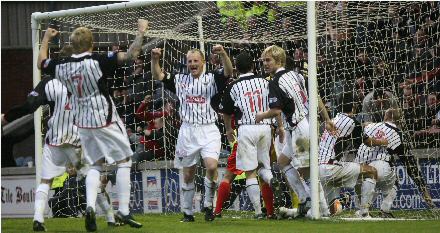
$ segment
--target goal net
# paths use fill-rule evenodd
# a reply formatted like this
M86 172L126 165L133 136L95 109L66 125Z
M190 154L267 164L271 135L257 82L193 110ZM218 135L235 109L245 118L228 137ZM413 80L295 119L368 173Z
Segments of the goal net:
M156 213L181 212L181 196L182 172L174 168L173 163L175 144L181 122L177 112L179 104L175 95L163 87L163 83L152 80L150 69L150 49L157 47L164 49L161 64L165 71L186 72L186 52L192 48L199 48L205 53L207 70L215 69L219 62L215 56L211 56L211 47L216 44L222 44L232 60L243 49L253 54L257 73L265 76L260 56L266 46L276 44L284 48L289 57L287 66L307 77L308 71L307 11L305 2L186 2L134 2L63 11L35 14L36 23L35 44L38 48L45 30L51 24L59 29L60 35L50 46L50 57L57 57L62 47L70 44L69 35L77 26L86 26L94 32L94 52L126 50L135 37L137 18L144 18L150 22L150 29L146 34L144 41L145 50L133 64L127 64L118 69L113 77L107 77L109 90L126 125L135 156L131 179L132 185L131 211L135 213ZM316 2L317 64L318 92L326 105L331 117L335 116L342 104L340 97L345 93L353 90L356 94L357 118L363 122L362 103L371 91L386 89L395 97L404 114L401 128L408 157L414 158L409 162L395 160L394 169L397 176L397 195L392 204L393 213L400 218L439 218L434 208L428 206L426 200L430 198L435 207L440 205L439 122L439 67L439 7L437 2ZM223 216L253 216L252 207L241 181L236 179L233 188L238 190L236 197ZM343 203L343 213L339 216L352 216L357 208L355 204L356 194L352 189L341 189L339 197ZM220 116L218 124L222 134L222 149L219 165L219 182L224 174L227 158L231 150L224 134L224 126ZM202 203L204 169L197 170L194 206L196 210L200 210ZM288 190L285 179L276 171L282 181L285 191L284 205L290 209L298 205L295 195ZM372 213L379 210L383 197L380 193L371 205ZM107 187L113 198L117 197L110 183ZM356 151L347 151L347 157L356 157ZM376 122L383 121L379 112ZM324 132L322 123L319 134ZM44 122L41 133L44 137Z

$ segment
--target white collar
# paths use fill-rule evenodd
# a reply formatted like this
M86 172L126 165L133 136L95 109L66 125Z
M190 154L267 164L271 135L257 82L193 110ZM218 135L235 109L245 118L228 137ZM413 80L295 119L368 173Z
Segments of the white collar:
M251 72L250 73L242 74L239 75L239 78L252 76L255 74Z
M85 52L84 52L80 54L72 54L71 57L76 58L78 58L83 57L88 55L92 55L92 53L87 51Z
M281 67L277 69L275 73L277 73L286 69L283 67Z

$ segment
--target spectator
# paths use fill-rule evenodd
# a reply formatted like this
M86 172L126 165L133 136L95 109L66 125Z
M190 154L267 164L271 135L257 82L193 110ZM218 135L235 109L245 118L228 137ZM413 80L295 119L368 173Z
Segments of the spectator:
M383 89L376 89L371 92L367 94L363 101L362 106L362 112L359 117L360 122L379 122L383 121L383 117L386 110L390 108L399 108L397 98L390 92Z

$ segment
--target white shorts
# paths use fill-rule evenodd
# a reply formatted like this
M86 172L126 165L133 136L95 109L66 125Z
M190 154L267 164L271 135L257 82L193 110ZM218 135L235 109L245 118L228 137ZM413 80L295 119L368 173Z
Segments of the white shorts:
M375 168L376 168L378 176L376 186L378 190L386 191L393 187L394 183L395 185L396 177L395 172L393 167L391 167L389 163L381 160L376 160L378 161L372 161L369 165Z
M352 188L356 185L361 169L360 168L360 164L352 162L341 162L337 165L329 164L319 164L319 175L321 182L327 186L339 187Z
M283 148L282 153L288 157L292 159L291 165L296 168L309 167L309 150L310 146L309 145L310 141L309 132L309 123L307 118L303 118L293 130L286 130L286 138L285 136L286 143Z
M61 175L66 171L66 167L68 163L70 163L75 166L80 162L81 156L81 148L69 144L65 144L58 146L52 146L45 144L43 150L42 171L41 178L48 180Z
M270 162L270 158L269 154L271 143L271 129L270 125L239 125L237 136L238 136L237 141L238 144L237 149L236 164L236 168L243 171L250 171L255 170L260 163L265 169L271 169Z
M179 131L176 147L176 151L175 155L174 164L176 168L190 167L198 163L201 155L202 159L207 158L212 158L218 160L221 148L221 138L220 133L218 127L214 123L205 125L199 125L187 123L183 123Z
M133 151L131 150L129 141L125 126L120 120L112 123L108 126L100 128L86 129L88 128L79 128L79 134L83 149L86 162L92 165L100 159L105 158L106 162L110 164L127 158L133 156Z

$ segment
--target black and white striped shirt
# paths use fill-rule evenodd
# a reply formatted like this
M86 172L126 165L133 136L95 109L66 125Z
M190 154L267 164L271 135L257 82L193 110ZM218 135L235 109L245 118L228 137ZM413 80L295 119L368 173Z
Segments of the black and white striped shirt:
M32 113L43 105L49 105L51 109L51 116L48 122L48 128L45 139L45 143L52 146L59 146L63 144L70 144L76 146L80 146L80 142L77 128L74 124L74 114L71 110L71 105L69 95L67 89L59 80L51 78L43 78L28 96L26 101L23 105L14 107L5 114L5 119L10 122L23 116Z
M284 69L285 68L280 68L275 74L273 80L274 84L278 86L282 91L281 95L285 95L288 100L282 101L283 119L286 120L285 124L286 128L292 127L297 125L300 121L308 116L308 97L307 90L305 86L305 81L303 76L293 71L289 71ZM283 97L280 98L283 99Z
M165 77L163 81L165 87L176 94L180 102L179 111L181 120L186 123L197 124L209 124L213 123L218 119L217 114L212 106L212 98L225 90L227 80L222 73L217 72L213 73L210 72L201 74L199 78L195 78L190 74L176 73L178 74L165 74Z
M326 129L321 137L319 147L319 155L318 159L320 164L324 164L331 163L338 160L342 157L342 153L350 149L357 149L362 142L362 127L360 123L354 118L349 116L345 113L338 113L335 118L332 119L332 121L335 125L337 129L337 135L332 135Z
M403 146L402 133L396 126L395 124L387 122L382 122L380 123L372 123L364 128L364 135L370 137L377 139L387 139L388 143L389 144L385 147L376 146L372 147L368 147L367 145L363 144L359 147L356 159L355 161L361 163L368 163L376 160L391 161L394 154L400 156L404 155L404 150Z
M269 110L269 81L261 77L257 77L252 73L242 75L227 87L223 96L221 106L220 108L223 113L230 115L234 114L235 118L239 125L250 124L255 124L255 117L258 112L263 112ZM271 119L264 119L260 124L271 124Z
M119 119L115 106L110 96L106 87L106 77L113 75L117 66L117 53L111 52L107 54L93 54L85 51L85 53L72 55L71 57L62 59L47 59L42 62L42 71L48 74L53 75L63 83L72 94L73 110L76 114L76 126L83 128L97 128L104 127Z

